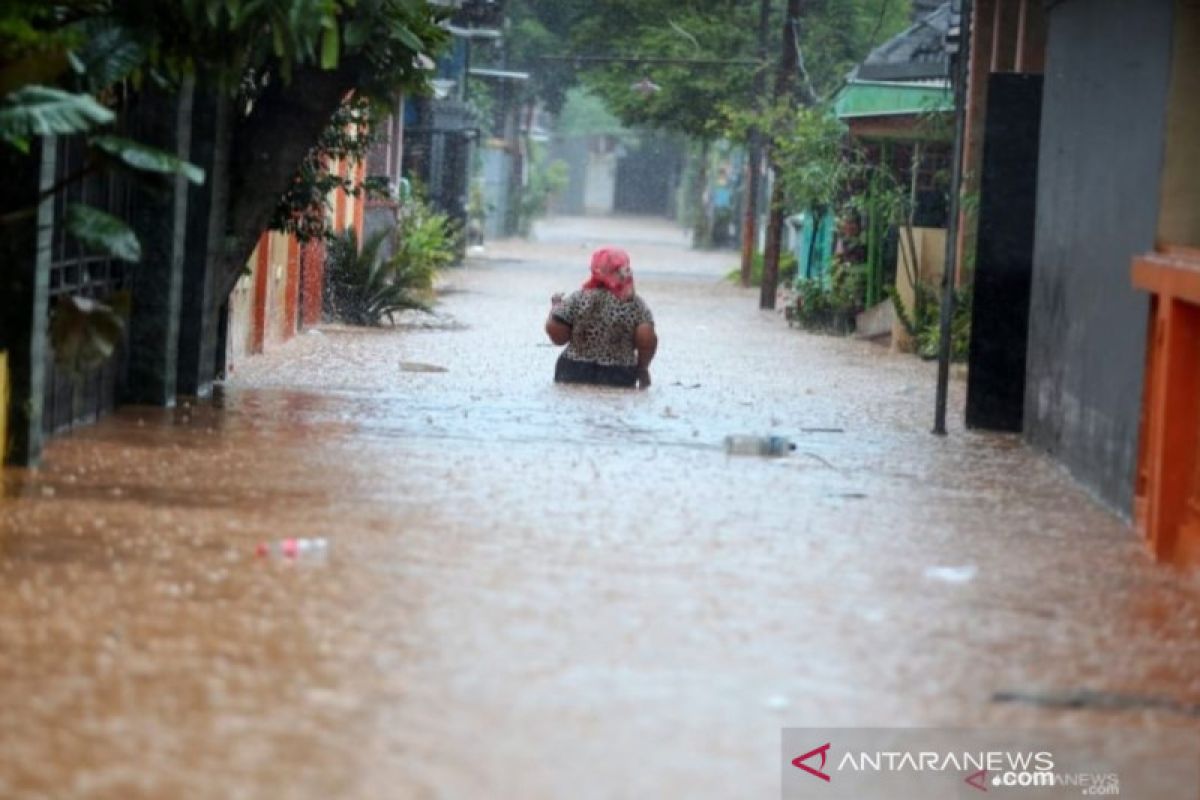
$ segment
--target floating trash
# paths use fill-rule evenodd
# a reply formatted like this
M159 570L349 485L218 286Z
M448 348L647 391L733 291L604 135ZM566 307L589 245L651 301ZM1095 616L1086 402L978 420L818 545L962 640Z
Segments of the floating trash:
M746 455L772 457L776 457L785 455L796 449L796 445L785 437L777 436L732 435L725 437L724 446L726 453L732 455Z
M961 584L968 583L976 577L979 569L974 565L965 565L961 566L950 566L928 567L924 574L927 579L936 580L953 584Z
M313 558L324 558L328 553L329 544L327 538L286 538L278 540L259 542L255 549L255 555L259 557L268 557L288 559Z

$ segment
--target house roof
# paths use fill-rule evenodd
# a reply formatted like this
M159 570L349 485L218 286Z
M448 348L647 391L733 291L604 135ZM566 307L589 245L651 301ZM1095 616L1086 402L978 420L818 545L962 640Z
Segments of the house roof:
M946 81L901 82L897 81L867 81L857 80L849 83L836 96L834 106L836 117L845 120L868 117L914 116L935 112L953 110L953 96Z
M850 81L905 81L943 79L948 75L948 57L946 49L946 38L952 24L952 3L946 0L919 18L907 29L876 48L851 72Z

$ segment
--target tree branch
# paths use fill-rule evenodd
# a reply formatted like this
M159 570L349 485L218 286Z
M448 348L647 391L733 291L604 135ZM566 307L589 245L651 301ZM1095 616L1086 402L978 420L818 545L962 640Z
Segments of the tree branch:
M344 59L336 70L323 70L310 66L297 69L290 83L274 82L256 99L250 113L236 123L230 169L227 239L217 279L222 298L232 290L261 233L266 230L272 215L308 152L316 145L321 134L345 97L357 84L362 63L357 59Z

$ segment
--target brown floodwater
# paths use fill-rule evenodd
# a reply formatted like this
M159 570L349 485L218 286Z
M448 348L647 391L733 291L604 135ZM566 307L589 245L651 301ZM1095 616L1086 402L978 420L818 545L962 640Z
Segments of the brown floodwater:
M0 798L597 798L778 796L780 728L787 726L994 726L1200 731L1200 582L1149 563L1127 523L1093 500L1058 467L1011 437L965 432L957 422L946 439L932 436L933 366L872 344L800 333L756 306L757 293L721 282L737 255L689 252L674 229L639 221L560 221L541 227L541 241L496 243L449 280L435 317L407 316L396 329L322 328L241 364L212 400L170 409L132 408L52 441L40 470L4 470L0 506ZM550 382L556 352L540 332L550 294L581 283L589 250L603 238L628 245L639 288L656 315L661 344L649 392L559 387ZM791 435L798 450L783 459L728 458L719 446L727 433ZM327 539L327 551L291 558L255 555L257 545L297 537ZM961 420L962 375L952 385L953 420Z

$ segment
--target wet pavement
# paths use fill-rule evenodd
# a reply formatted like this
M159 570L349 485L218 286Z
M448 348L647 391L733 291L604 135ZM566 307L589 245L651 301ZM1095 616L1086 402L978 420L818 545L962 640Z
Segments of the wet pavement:
M500 242L450 274L435 316L409 315L395 331L323 327L242 365L213 401L169 410L132 408L53 442L39 471L5 470L0 520L0 798L596 798L777 797L782 726L1036 726L1144 731L1200 729L1200 582L1150 565L1126 523L1090 499L1056 466L1012 438L963 431L961 375L953 382L951 436L931 437L934 366L875 345L791 331L779 315L756 310L757 293L722 282L736 255L690 252L677 228L635 220L543 222L536 242ZM581 283L592 246L625 244L661 337L647 393L553 386L555 350L541 332L550 294ZM798 450L784 459L728 458L719 447L726 433L792 435ZM291 559L254 555L259 542L323 536L329 552Z

